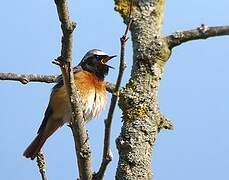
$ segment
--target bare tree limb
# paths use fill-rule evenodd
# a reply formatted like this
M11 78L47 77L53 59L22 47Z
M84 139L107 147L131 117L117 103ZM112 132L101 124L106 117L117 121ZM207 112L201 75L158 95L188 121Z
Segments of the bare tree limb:
M0 80L12 80L21 82L22 84L26 84L30 82L37 82L54 83L55 81L57 76L51 75L47 75L31 74L24 74L8 73L0 73Z
M74 139L78 165L80 179L85 180L91 180L92 178L91 152L88 141L88 137L87 132L85 128L85 123L83 115L82 109L80 108L82 103L79 93L76 88L74 81L74 78L72 64L72 52L73 32L76 26L76 23L72 22L69 17L69 14L67 0L55 0L56 5L59 18L61 25L63 35L62 38L62 43L61 56L56 59L55 64L59 65L61 69L64 82L67 92L69 96L69 100L71 107L72 113L72 117L70 125L73 135Z
M229 35L229 26L222 26L208 27L207 25L203 24L201 26L196 29L189 30L185 31L178 31L173 34L166 37L166 39L170 48L171 49L181 44L189 41L202 39L206 39L210 37L214 37L219 36Z
M132 2L131 0L130 9L129 18L127 26L123 36L120 39L121 48L120 49L120 60L118 77L117 78L115 87L112 95L111 102L108 113L107 117L104 122L105 124L104 146L103 153L103 157L101 165L98 172L95 174L93 179L102 180L104 177L105 172L107 167L109 163L112 159L112 152L110 148L110 143L111 127L113 116L117 101L119 94L119 90L124 72L124 71L126 67L124 60L125 56L125 45L128 39L129 39L127 36L129 30L132 22L131 13L132 6Z
M47 180L47 177L45 172L46 172L45 168L46 170L45 163L45 157L43 153L43 152L40 151L37 156L37 165L39 169L39 171L41 175L41 179L43 180Z
M0 73L0 80L7 80L18 81L22 83L23 84L27 84L31 82L38 82L51 83L55 83L58 76L53 75L49 75L31 74L25 74L7 73ZM115 84L113 84L109 82L107 82L106 85L106 90L111 93L114 93L115 89Z

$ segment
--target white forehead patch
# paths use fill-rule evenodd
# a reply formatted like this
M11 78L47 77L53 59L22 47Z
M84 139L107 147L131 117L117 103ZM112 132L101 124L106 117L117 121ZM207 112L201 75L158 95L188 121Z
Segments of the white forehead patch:
M106 53L100 50L96 49L91 49L93 50L88 51L86 54L83 58L83 60L84 60L94 55L108 55Z
M106 53L102 51L97 49L92 49L94 50L90 50L87 54L91 54L102 55L108 55Z

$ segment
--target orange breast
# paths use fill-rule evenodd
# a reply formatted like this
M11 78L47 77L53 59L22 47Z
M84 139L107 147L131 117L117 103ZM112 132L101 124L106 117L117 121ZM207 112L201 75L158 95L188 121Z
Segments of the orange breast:
M82 110L84 111L84 115L87 121L93 117L97 116L102 110L105 104L106 100L106 89L104 81L99 79L93 74L89 72L85 71L81 71L74 74L75 82L76 86L80 93L82 100L83 105ZM70 114L70 110L68 100L67 94L64 86L63 86L51 94L50 103L55 113L59 114L60 118L68 118L64 121L69 121Z
M81 71L77 73L74 75L76 85L80 92L80 94L82 98L84 108L84 112L85 116L88 120L98 115L102 110L105 104L106 100L106 89L104 81L99 79L93 74L89 72L85 71Z

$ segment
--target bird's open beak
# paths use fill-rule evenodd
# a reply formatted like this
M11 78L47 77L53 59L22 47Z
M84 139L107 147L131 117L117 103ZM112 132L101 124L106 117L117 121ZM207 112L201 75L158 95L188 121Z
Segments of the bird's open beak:
M102 64L106 64L108 61L115 57L118 57L115 55L111 56L108 56L102 59L101 62Z

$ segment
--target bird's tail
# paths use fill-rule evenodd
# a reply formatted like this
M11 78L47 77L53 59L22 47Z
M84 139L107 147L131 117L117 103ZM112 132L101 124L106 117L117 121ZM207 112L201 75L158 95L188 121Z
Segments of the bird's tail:
M39 152L46 140L42 134L43 133L39 133L32 142L26 149L23 154L23 156L25 156L27 158L31 158L33 160Z

